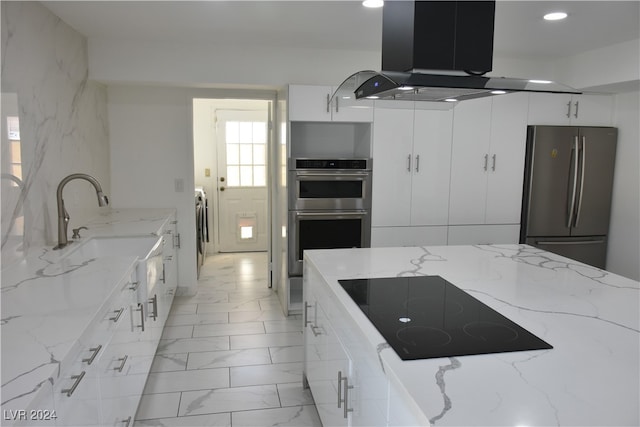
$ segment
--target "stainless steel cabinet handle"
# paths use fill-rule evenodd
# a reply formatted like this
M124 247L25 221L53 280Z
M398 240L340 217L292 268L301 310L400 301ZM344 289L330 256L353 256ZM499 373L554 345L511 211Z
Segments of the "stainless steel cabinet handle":
M420 155L416 155L416 163L415 172L418 173L419 171L419 161Z
M78 375L71 376L71 380L75 380L72 386L68 389L64 389L60 392L67 395L67 397L70 397L74 392L85 375L87 371L83 371Z
M152 311L151 316L155 322L157 320L158 314L157 294L154 294L154 297L148 300L150 301L148 301L151 305L152 303Z
M138 289L139 283L138 281L134 282L130 282L129 285L128 289L134 291L136 291Z
M574 226L577 227L579 223L582 204L584 191L585 173L586 149L586 138L584 135L582 138L581 156L580 167L581 171L580 186L579 188L578 199L576 210L576 216Z
M144 311L143 306L140 302L138 305L138 308L134 310L140 312L141 321L141 325L137 325L138 328L142 328L141 329L144 333L145 328L144 317Z
M119 310L115 310L112 312L117 313L116 316L108 318L110 319L108 320L114 321L112 322L117 323L124 310L124 307Z
M308 308L312 307L311 306L311 304L308 304L305 300L304 315L304 327L305 327L312 322L309 320L308 319Z
M180 248L181 244L180 239L180 234L178 233L174 235L173 242L173 247L176 248Z
M338 373L338 408L340 408L342 403L344 403L344 419L348 418L348 413L353 412L353 408L348 408L348 391L354 387L348 384L348 379L345 375L344 378L340 370ZM344 386L343 397L341 400L340 396L340 392L341 386L340 382L344 382Z
M169 261L173 260L172 259L172 255L168 255L164 257L164 260Z
M568 214L567 228L571 228L573 222L573 218L575 203L578 175L578 136L575 136L574 143L574 149L573 147L572 152L574 163L574 172L572 190L570 202L568 204L569 207Z
M129 427L130 424L132 420L132 416L129 416L127 419L122 421L122 423L125 423L125 427Z
M496 154L493 154L492 159L492 171L494 171L495 173L496 167Z
M91 348L88 350L94 353L88 358L84 359L82 359L82 362L86 363L89 365L91 365L95 358L102 348L102 345L98 345L97 347Z
M315 337L316 336L321 335L322 333L317 331L321 329L321 327L317 326L311 325L311 329Z
M571 106L571 102L570 100L567 104L567 109L568 107L566 117L569 118L570 118Z
M575 104L575 109L574 116L577 120L578 116L578 111L579 105L579 101L576 101Z
M122 363L117 367L116 367L112 369L119 372L123 372L122 371L126 362L128 358L128 355L126 355L122 358L116 359Z
M342 400L342 372L340 371L338 371L338 391L337 396L338 400L337 405L338 408L341 408Z
M162 275L161 280L164 285L166 283L165 276L166 276L165 271L165 265L163 262L162 269Z
M335 99L335 106L336 104L335 112L338 113L339 111L339 99L337 96Z
M489 158L488 154L485 154L484 157L484 168L483 166L484 171L487 171L488 169L488 156Z
M408 158L407 163L408 161L407 166L407 171L410 172L411 170L411 154L409 154L407 160Z
M330 94L327 94L326 97L326 112L329 113L330 113Z

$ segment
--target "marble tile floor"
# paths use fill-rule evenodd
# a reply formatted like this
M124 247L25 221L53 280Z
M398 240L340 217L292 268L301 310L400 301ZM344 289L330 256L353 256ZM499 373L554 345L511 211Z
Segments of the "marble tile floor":
M201 272L196 296L176 297L169 317L137 412L135 426L322 426L309 391L302 388L302 328L300 316L284 317L275 292L267 287L268 268L266 252L219 254L207 257Z

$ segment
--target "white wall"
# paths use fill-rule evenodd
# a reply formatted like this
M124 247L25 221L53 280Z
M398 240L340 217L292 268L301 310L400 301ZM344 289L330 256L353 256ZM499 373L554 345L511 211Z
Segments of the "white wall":
M101 184L105 193L110 196L109 179L109 143L106 101L106 88L102 85L88 80L87 42L85 37L78 33L36 2L1 2L2 29L2 173L12 173L8 166L8 141L6 129L6 114L18 113L20 124L20 145L22 168L22 188L15 186L3 174L2 185L2 262L10 262L22 257L27 250L45 245L54 246L57 242L57 214L56 189L61 179L72 173L87 173L96 177ZM80 226L99 213L95 190L86 181L74 180L65 187L64 198L70 217L69 229Z
M111 140L111 172L112 206L122 208L176 208L181 244L178 257L179 294L194 294L197 284L196 273L194 193L193 186L193 147L191 135L190 109L191 99L188 90L145 87L109 86L108 91L109 128Z
M314 50L296 48L243 46L239 48L230 43L222 45L204 44L157 43L132 41L125 43L115 40L91 39L89 43L90 61L90 78L105 82L132 82L171 85L182 85L208 87L276 88L291 83L338 85L352 73L365 69L379 69L381 63L380 52L318 49Z
M614 181L614 186L611 215L609 248L607 260L607 269L635 280L640 280L640 126L639 122L640 114L639 104L640 98L640 92L632 92L615 96L615 105L614 126L619 128Z
M557 81L575 88L582 89L597 87L605 90L609 87L614 88L620 84L632 82L638 83L640 76L640 39L630 41L609 46L604 48L596 49L558 61L556 76Z

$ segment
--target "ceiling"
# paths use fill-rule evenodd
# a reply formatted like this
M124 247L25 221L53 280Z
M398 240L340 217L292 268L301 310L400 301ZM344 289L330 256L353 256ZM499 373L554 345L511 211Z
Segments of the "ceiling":
M87 37L172 43L224 43L336 49L347 49L379 51L381 43L381 9L364 9L358 0L336 1L253 1L232 0L228 1L42 1L44 5L68 24ZM640 38L640 1L506 1L498 0L496 6L494 54L503 56L527 59L564 57L613 44ZM562 22L546 22L541 18L544 13L560 9L566 11L570 16Z

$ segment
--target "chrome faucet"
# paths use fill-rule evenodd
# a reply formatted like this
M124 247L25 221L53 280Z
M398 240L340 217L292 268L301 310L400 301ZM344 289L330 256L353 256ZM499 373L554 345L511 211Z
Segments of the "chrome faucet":
M67 237L67 229L70 217L64 205L64 201L62 197L63 187L69 182L75 179L83 179L91 183L96 190L99 206L103 207L108 205L108 200L107 196L103 194L102 189L98 181L93 177L89 175L80 173L76 173L65 177L59 184L57 190L58 231L58 238L59 242L57 246L53 248L54 250L63 248L69 243Z

